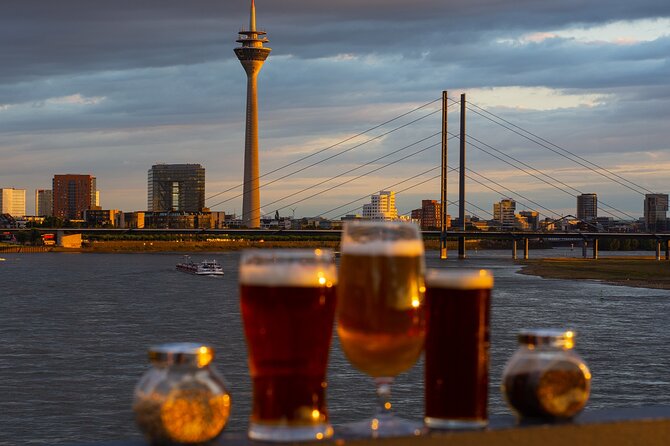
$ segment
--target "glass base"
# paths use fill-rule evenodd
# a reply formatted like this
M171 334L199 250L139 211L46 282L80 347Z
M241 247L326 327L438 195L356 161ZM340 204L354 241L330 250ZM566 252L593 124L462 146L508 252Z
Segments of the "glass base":
M336 436L343 438L377 438L401 436L414 436L421 435L423 427L422 423L389 415L383 415L362 421L344 424L340 426L336 427Z
M431 429L440 429L463 430L473 430L485 428L488 424L488 420L456 419L445 419L441 418L425 417L424 420L425 426Z
M326 423L317 424L309 426L293 426L270 424L261 424L252 422L249 426L248 433L248 437L253 440L272 442L310 441L327 439L333 436L333 429L331 425Z

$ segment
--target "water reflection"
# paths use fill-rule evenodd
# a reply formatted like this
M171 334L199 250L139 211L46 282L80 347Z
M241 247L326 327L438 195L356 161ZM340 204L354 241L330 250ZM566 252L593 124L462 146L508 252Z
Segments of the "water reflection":
M146 367L145 350L151 344L179 341L197 341L213 345L220 353L215 361L230 382L233 404L228 430L245 431L251 397L237 293L237 252L206 255L219 261L227 274L223 278L190 276L174 271L180 254L38 254L28 255L2 254L7 260L0 267L3 284L0 302L0 388L3 427L0 431L0 444L39 444L134 438L140 438L131 413L133 386ZM492 328L490 413L508 413L498 390L503 365L516 348L515 331L527 327L570 327L578 331L577 348L589 365L593 374L591 399L586 409L670 403L670 378L667 373L670 354L670 291L611 286L592 281L552 280L517 274L509 251L469 251L467 260L459 261L454 251L446 262L440 262L435 252L428 253L427 267L480 267L493 270L495 281L492 310ZM374 393L368 377L354 370L342 356L336 339L330 361L328 404L334 425L368 416L373 410ZM394 409L404 417L420 419L423 413L421 362L394 383ZM531 257L552 256L581 257L581 249L531 251Z

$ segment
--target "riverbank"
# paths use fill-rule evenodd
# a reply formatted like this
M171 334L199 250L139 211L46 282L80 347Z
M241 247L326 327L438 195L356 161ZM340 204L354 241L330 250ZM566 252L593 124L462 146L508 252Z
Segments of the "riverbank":
M670 289L670 261L659 261L652 257L615 257L617 258L583 259L552 258L518 261L523 266L519 273L539 276L545 278L588 280L599 280L610 284L643 288Z
M27 252L70 252L93 253L141 253L164 252L223 252L254 248L326 248L339 250L339 235L336 239L332 237L308 240L273 240L251 239L227 239L203 241L176 240L170 241L134 241L124 240L102 241L92 241L85 246L78 248L46 247L36 247L32 250L22 246L14 245L0 245L0 252ZM426 250L439 250L439 240L425 240L425 246ZM456 245L449 243L449 249L455 249Z

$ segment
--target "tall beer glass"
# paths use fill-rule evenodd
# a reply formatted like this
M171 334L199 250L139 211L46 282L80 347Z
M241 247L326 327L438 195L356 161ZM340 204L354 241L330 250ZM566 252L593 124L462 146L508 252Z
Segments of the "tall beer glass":
M270 441L294 441L326 439L332 435L332 428L329 423L325 397L327 363L334 322L337 274L332 250L250 250L244 252L241 259L239 277L242 315L249 356L248 361L253 384L253 404L248 434L251 439Z
M394 377L413 366L422 352L425 333L423 307L425 262L423 242L417 226L411 223L358 221L346 223L342 234L340 271L338 285L337 329L342 348L349 362L358 369L374 378L379 401L377 412L372 419L342 427L347 434L379 436L409 435L418 433L420 424L394 417L391 411L390 390Z
M429 428L468 429L485 427L488 421L487 410L490 318L490 297L494 278L488 270L466 270L458 268L445 269L429 269L426 278L426 305L427 327L425 351L425 423Z

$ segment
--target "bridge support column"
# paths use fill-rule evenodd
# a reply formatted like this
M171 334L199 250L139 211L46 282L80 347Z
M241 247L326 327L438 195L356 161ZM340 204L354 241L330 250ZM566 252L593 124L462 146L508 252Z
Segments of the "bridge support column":
M447 242L446 233L442 233L440 240L440 259L446 259L448 258L447 247Z
M465 249L465 237L463 236L459 236L458 239L458 258L460 259L464 259L466 258Z
M529 240L528 238L524 238L524 260L528 260L529 258Z
M583 240L582 245L582 255L585 260L587 257L587 248L588 244L587 240Z
M598 259L599 253L599 241L596 237L593 241L593 259L596 260Z
M666 242L665 251L665 259L666 261L670 260L670 239L669 239L664 242Z
M517 258L517 241L518 240L514 239L512 241L512 257L515 261Z
M656 260L660 261L661 259L661 241L659 240L657 240L656 245Z

